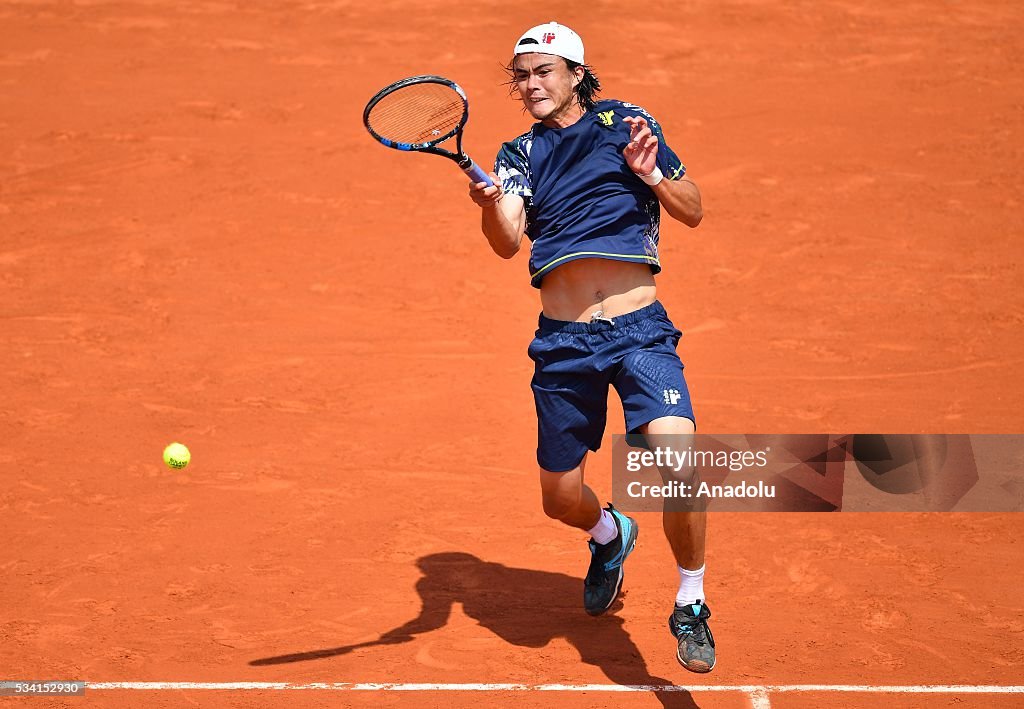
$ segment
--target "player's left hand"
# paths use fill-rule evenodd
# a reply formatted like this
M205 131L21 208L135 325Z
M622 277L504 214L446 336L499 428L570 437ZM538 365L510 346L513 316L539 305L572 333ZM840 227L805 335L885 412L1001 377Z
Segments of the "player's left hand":
M622 151L627 164L633 172L639 175L650 175L657 166L656 161L658 149L658 138L653 133L645 118L638 116L630 116L622 119L631 126L630 141Z

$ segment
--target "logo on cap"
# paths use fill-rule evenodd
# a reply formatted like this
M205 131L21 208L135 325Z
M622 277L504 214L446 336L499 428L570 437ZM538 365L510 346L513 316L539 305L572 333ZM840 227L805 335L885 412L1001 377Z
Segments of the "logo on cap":
M555 38L555 34L551 32L547 32L542 36L542 40L544 44L551 44Z

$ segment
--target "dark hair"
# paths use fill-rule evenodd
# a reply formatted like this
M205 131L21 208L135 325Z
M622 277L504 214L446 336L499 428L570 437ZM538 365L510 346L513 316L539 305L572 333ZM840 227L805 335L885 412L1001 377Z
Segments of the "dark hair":
M563 58L570 72L574 73L578 67L584 68L584 75L582 79L574 88L578 105L585 111L592 110L597 102L601 87L600 81L589 65L575 62ZM514 62L516 57L514 56L504 68L510 78L505 84L509 86L509 95L515 97L517 93Z

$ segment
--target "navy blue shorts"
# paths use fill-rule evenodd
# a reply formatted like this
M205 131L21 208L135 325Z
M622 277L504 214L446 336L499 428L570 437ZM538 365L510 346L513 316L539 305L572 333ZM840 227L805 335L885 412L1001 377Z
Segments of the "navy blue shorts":
M662 304L657 301L642 309L613 318L614 324L602 321L572 322L552 320L541 314L537 333L527 352L536 365L532 383L538 419L538 462L541 468L550 472L564 472L577 467L588 450L598 451L606 424L608 387L614 386L622 402L627 433L635 433L643 425L659 417L678 416L695 421L681 361L675 349L682 334L670 321Z

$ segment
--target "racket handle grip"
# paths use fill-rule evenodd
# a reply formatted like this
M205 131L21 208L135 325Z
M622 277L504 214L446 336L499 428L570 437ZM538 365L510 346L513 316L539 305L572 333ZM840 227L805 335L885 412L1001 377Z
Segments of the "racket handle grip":
M478 166L470 159L468 159L468 164L460 165L464 172L475 182L479 182L486 183L487 186L491 186L494 184L490 177Z

